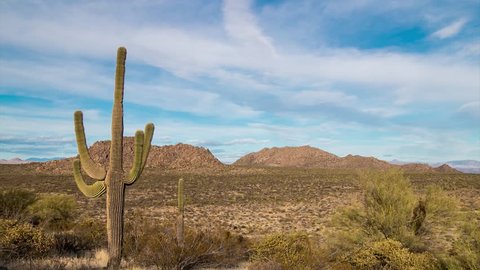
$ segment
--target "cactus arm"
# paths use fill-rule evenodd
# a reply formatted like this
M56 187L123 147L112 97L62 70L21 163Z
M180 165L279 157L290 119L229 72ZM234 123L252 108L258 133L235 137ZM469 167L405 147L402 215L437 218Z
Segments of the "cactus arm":
M82 176L80 168L80 162L77 158L73 163L73 168L74 178L77 185L80 191L86 196L92 198L100 197L101 196L105 193L106 189L104 182L105 181L97 181L93 184L89 185L85 182Z
M76 111L74 114L74 120L76 139L78 151L80 158L81 162L86 173L91 177L95 179L99 179L101 180L105 179L106 173L105 169L98 165L94 163L89 154L88 149L86 145L86 141L84 128L83 121L83 115L81 111Z
M152 138L153 138L154 128L154 124L152 123L148 123L145 127L144 144L142 154L142 161L140 173L144 168L146 164L150 150Z
M144 132L140 130L138 130L135 135L135 141L134 158L133 165L126 180L123 182L126 184L131 184L136 181L141 172L143 144L144 144Z

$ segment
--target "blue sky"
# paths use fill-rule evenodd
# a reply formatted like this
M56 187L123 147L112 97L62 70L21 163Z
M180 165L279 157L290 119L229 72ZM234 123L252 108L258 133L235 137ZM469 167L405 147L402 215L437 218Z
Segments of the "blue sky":
M76 155L73 128L73 111L83 110L88 143L109 138L116 47L124 45L128 49L125 94L125 136L131 136L148 121L156 124L154 144L161 145L181 142L207 147L222 161L231 162L245 154L265 147L311 145L342 156L352 153L388 160L434 162L458 159L480 159L480 7L478 1L407 0L403 1L368 0L226 1L139 0L135 1L0 1L0 158L63 157Z

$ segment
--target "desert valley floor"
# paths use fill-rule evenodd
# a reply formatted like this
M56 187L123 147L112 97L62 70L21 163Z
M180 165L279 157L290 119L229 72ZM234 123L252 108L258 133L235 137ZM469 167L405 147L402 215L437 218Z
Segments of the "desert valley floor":
M186 207L185 220L186 226L201 229L218 228L253 237L274 232L289 231L305 231L311 234L321 236L327 222L338 207L361 201L360 191L355 183L355 170L300 168L256 168L236 166L226 166L220 169L168 170L151 168L146 170L141 178L133 185L126 187L126 197L125 214L127 219L139 216L164 222L173 223L176 216L176 191L178 178L183 178L185 182ZM58 193L74 195L84 216L105 219L105 198L87 199L79 192L71 175L67 173L63 174L39 173L37 169L39 165L34 163L21 165L0 165L0 183L2 189L15 188L27 188L43 194ZM480 174L410 173L408 176L419 193L430 184L438 184L461 201L462 208L470 210L480 210Z

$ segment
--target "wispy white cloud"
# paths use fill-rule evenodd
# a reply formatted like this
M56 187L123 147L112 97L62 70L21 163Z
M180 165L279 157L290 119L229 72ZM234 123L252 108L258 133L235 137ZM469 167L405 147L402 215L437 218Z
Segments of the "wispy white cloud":
M368 136L372 130L381 133L400 125L395 132L410 128L410 124L394 122L396 116L415 115L416 107L440 107L444 105L451 109L450 114L476 115L476 102L479 98L478 63L472 60L472 55L478 56L478 41L467 39L448 44L448 51L441 48L412 51L387 48L363 50L354 46L338 46L326 38L329 33L320 31L333 24L321 18L354 18L361 20L371 15L374 19L386 12L408 14L408 26L426 29L452 18L475 18L457 11L448 17L430 2L406 1L379 4L378 0L350 1L348 5L334 1L305 1L272 5L262 8L250 1L226 0L221 5L175 1L116 3L106 1L67 3L34 2L27 4L6 1L0 4L0 21L5 27L0 27L0 46L28 52L26 57L7 52L0 55L0 93L15 94L40 97L47 94L52 101L59 94L96 100L111 100L114 49L121 44L128 48L126 102L172 112L179 112L201 118L214 117L232 125L197 123L193 121L170 122L160 118L152 120L162 126L160 137L153 139L158 143L189 141L217 143L216 149L222 157L229 158L260 147L284 144L327 146L342 154L342 143L348 153L371 154L382 151L381 147L371 145L351 149L355 137ZM64 119L48 119L48 115L62 114L69 109L65 106L51 111L42 111L36 118L13 108L10 112L0 111L1 122L10 136L35 131L37 137L47 136L37 130L49 130L63 136L71 136L71 115ZM426 38L424 42L439 43L450 42L468 31L473 23L458 19L430 36L446 40L441 42ZM87 128L90 138L108 137L108 119L103 119L102 111L91 111ZM178 84L155 74L148 80L129 77L129 72L140 73L146 66L183 82ZM280 27L261 17L280 8L279 20L294 13ZM427 25L420 25L427 12L442 18ZM305 39L293 40L298 31L305 31L311 46L302 46ZM295 29L294 21L301 21L306 29ZM425 153L441 145L437 142L425 148ZM359 135L341 139L342 132ZM465 150L463 143L450 141L451 145L460 144L459 149ZM176 4L183 8L177 12L170 12ZM197 10L207 19L194 18ZM384 153L400 150L386 147ZM292 43L278 37L278 31ZM74 108L82 103L71 102ZM311 16L303 21L302 14ZM466 134L454 134L466 139ZM127 125L126 130L130 132L134 129ZM431 135L431 140L442 140ZM316 33L314 27L322 28Z
M0 81L5 89L11 87L24 88L28 93L38 97L45 97L45 91L53 93L57 92L74 94L82 96L87 96L105 99L111 96L112 80L113 72L108 72L100 68L85 61L71 60L52 60L48 59L36 60L0 59Z
M457 20L446 26L432 33L432 37L438 38L440 39L444 39L452 37L458 34L462 29L467 22L467 19L463 18L458 20Z
M456 112L462 116L470 117L471 118L476 120L474 121L479 121L480 123L480 93L479 95L479 99L476 101L470 102L462 105ZM479 130L480 132L480 127Z
M347 106L351 104L356 101L357 101L357 97L352 95L347 95L339 91L315 90L308 90L304 91L301 91L292 95L291 97L288 97L288 101L294 103L305 106L320 105L328 103L332 104L336 104L340 105Z
M256 54L259 53L266 53L271 57L275 57L276 54L275 49L269 37L263 34L261 29L257 26L256 19L250 11L251 0L225 0L223 5L224 19L224 27L229 36L249 51Z
M224 6L225 18L225 26L229 34L239 38L232 40L194 33L186 29L161 26L148 26L138 29L127 22L107 21L102 16L88 15L88 20L79 15L67 18L62 17L54 24L55 30L45 24L44 17L26 19L17 14L9 14L4 20L13 27L0 29L0 38L9 43L52 51L92 56L112 57L111 49L120 44L125 44L129 49L131 59L169 70L179 76L189 79L193 76L208 76L215 78L230 79L238 83L239 73L234 71L236 68L268 76L271 81L287 80L308 84L322 82L342 82L355 84L397 93L404 102L413 98L425 100L449 100L453 98L463 101L471 99L477 85L477 67L445 55L423 55L389 52L368 52L346 49L325 49L321 52L290 52L280 49L273 49L275 46L254 22L254 18L248 8L248 1L227 1ZM23 39L18 38L20 31L27 28L42 37L38 37L29 35ZM245 86L262 83L250 77ZM100 26L95 29L85 27L86 22ZM243 39L250 40L256 46L245 46ZM28 70L28 73L44 75L40 72ZM452 97L450 89L456 89L456 95ZM78 7L80 14L84 14L82 7ZM265 53L264 48L276 53ZM55 32L54 36L45 31ZM412 96L412 92L421 94Z
M239 138L228 141L217 141L209 140L205 141L193 140L189 140L188 143L201 146L208 147L230 146L237 145L253 145L258 144L263 145L268 144L270 140L266 139L244 138Z

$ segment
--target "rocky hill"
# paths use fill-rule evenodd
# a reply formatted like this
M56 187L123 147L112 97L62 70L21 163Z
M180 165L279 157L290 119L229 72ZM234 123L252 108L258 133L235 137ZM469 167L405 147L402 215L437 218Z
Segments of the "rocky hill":
M312 167L335 168L342 159L335 155L314 147L308 146L302 146L298 147L281 147L265 148L257 152L251 153L244 156L235 162L232 165L247 166L255 166L278 167Z
M177 145L158 146L152 145L146 167L169 169L184 169L207 168L219 168L225 166L207 149L202 147L198 147L186 144L175 144ZM50 173L70 173L72 169L72 162L74 158L66 158L68 159L50 161L38 164L37 171ZM90 155L95 162L101 164L106 168L108 168L110 145L110 141L97 141L89 149ZM127 171L131 168L134 156L134 137L125 137L123 142L124 148L123 154L124 170Z
M357 155L348 155L343 158L342 157L342 162L340 164L340 168L347 168L360 169L364 168L377 169L387 169L393 167L392 165L385 161L377 159L373 157L365 157Z
M403 170L407 172L424 173L434 173L436 172L434 168L433 168L427 164L423 163L406 163L408 164L400 165L400 166Z
M298 147L281 147L265 148L258 152L248 154L233 163L233 165L244 166L255 166L278 167L296 167L319 168L368 168L383 169L395 166L384 161L371 157L366 157L349 155L343 158L317 148L309 146L302 146Z
M453 168L447 164L444 164L440 166L433 169L437 172L444 173L460 173L462 172L458 170L454 168Z
M390 163L386 161L380 160L373 157L367 157L356 155L348 155L344 157L339 157L333 154L320 149L309 146L302 146L298 147L281 147L265 148L257 152L249 153L232 164L238 166L261 167L293 167L316 168L360 169L378 169L401 168L406 172L425 173L461 173L445 164L437 168L433 168L427 164L419 163L412 163L400 165Z

